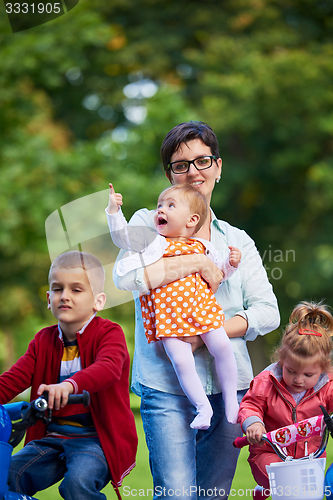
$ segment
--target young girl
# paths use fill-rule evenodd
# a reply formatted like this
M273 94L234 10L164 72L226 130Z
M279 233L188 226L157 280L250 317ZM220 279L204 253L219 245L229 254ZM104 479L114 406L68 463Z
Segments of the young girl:
M250 444L249 450L250 454L248 459L255 481L264 488L256 487L253 498L269 498L269 481L265 466L275 462L281 461L268 444L260 442L262 434L320 414L319 405L323 405L329 413L333 412L333 384L332 369L330 357L332 348L331 336L333 332L333 318L324 305L314 303L302 302L293 311L279 347L276 351L274 356L277 361L255 377L251 383L250 388L241 402L238 420ZM295 458L304 457L304 443L298 442L287 447L288 453ZM314 452L320 444L320 437L313 437L308 443L308 453Z
M236 423L238 411L237 392L237 367L230 341L223 327L224 317L222 310L209 287L199 274L195 273L177 281L153 290L148 290L147 294L140 297L143 319L148 342L162 340L166 351L173 365L181 386L185 393L197 410L197 415L190 425L195 429L207 429L210 425L212 409L196 370L190 343L181 341L185 337L200 335L210 352L214 356L216 369L221 384L226 410L226 416L229 422ZM202 225L207 215L207 207L204 197L190 185L176 185L163 191L159 198L155 218L156 233L150 243L144 234L145 228L129 228L120 209L122 198L120 194L115 192L110 183L109 205L106 211L112 238L116 245L129 250L131 255L118 262L118 272L127 272L136 265L141 266L157 260L163 256L171 256L190 253L205 254L212 257L216 265L221 268L225 280L230 277L239 265L241 255L237 248L230 247L229 258L222 263L213 247L207 240L203 242L192 238ZM136 255L131 253L134 248Z

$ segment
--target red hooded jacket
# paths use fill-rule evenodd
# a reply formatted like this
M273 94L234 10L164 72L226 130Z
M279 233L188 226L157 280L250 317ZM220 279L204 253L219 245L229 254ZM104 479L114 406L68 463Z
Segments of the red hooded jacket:
M129 378L130 360L123 331L119 325L107 319L95 317L81 334L76 334L81 358L82 370L76 373L69 380L74 388L74 393L80 393L84 390L89 391L91 398L90 409L94 424L110 469L113 484L119 496L118 488L121 484L123 477L127 475L135 465L135 459L137 447L137 437L134 416L130 409L129 394ZM30 343L27 351L9 370L0 376L0 404L4 404L11 400L20 393L31 386L31 401L37 398L37 390L41 383L52 384L57 383L64 346L60 338L57 324L40 330ZM44 437L46 432L46 427L41 421L27 430L26 442Z
M289 425L314 416L322 414L319 405L323 405L329 413L333 413L333 378L332 374L323 373L319 379L315 387L308 390L300 401L296 403L293 397L287 389L282 378L282 370L278 362L268 367L254 378L240 405L238 421L242 426L245 433L250 417L256 417L262 421L267 432ZM272 449L266 442L261 445L249 445L250 454L249 463L255 463L259 456L265 453L272 453ZM286 447L288 454L296 458L304 457L305 450L305 444L301 441ZM308 441L308 453L315 452L321 441L321 437L317 436Z

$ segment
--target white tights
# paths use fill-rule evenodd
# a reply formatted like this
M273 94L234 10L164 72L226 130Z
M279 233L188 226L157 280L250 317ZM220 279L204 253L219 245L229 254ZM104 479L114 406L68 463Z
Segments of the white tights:
M209 401L206 395L199 377L196 371L194 359L192 352L191 344L183 341L175 337L162 338L166 352L172 363L181 386L185 394L195 407L197 411L197 415L190 425L195 429L206 429L210 426L210 422L213 412ZM231 423L237 423L237 418L239 406L237 400L237 367L231 343L223 327L203 334L200 336L215 359L216 370L220 381L225 408L226 418Z

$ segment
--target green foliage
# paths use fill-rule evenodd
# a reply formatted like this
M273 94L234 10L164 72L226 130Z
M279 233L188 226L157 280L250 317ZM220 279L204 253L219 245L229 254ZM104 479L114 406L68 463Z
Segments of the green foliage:
M127 217L143 205L153 209L158 194L168 183L160 166L159 149L164 136L175 124L192 119L208 121L218 135L224 171L222 179L213 196L213 208L218 216L247 231L255 240L280 303L283 325L297 300L308 299L333 301L331 289L333 242L331 227L333 198L332 141L333 122L332 7L331 2L304 0L229 0L224 2L188 0L112 0L81 1L69 13L49 23L12 35L4 15L0 17L0 103L1 109L0 132L0 266L2 277L0 292L0 312L4 331L13 332L20 352L34 332L24 326L53 321L46 309L45 296L49 259L44 227L46 217L66 203L107 188L109 181L124 195L124 211ZM133 331L125 304L105 313L123 323L129 339ZM269 344L276 342L276 336L270 336Z
M41 327L55 322L46 306L47 276L50 263L45 233L45 221L49 215L67 203L107 188L110 181L123 194L125 215L129 218L140 207L154 208L158 193L169 184L160 165L159 149L165 134L177 123L190 120L203 120L210 124L218 135L223 166L222 182L215 188L212 204L217 216L247 231L255 240L278 298L284 326L294 305L302 299L324 300L332 306L333 246L332 220L333 200L333 38L333 5L327 0L227 0L223 2L190 0L82 0L69 13L49 23L13 35L0 1L0 270L1 274L0 297L0 367L6 367L25 351L28 342ZM103 311L102 315L120 323L125 332L131 357L134 351L134 310L131 302ZM139 448L138 466L124 482L135 488L151 488L146 447ZM235 489L254 486L243 452L233 484ZM270 353L278 337L277 333L265 336L266 354ZM44 497L52 498L49 489ZM140 444L144 440L140 427Z

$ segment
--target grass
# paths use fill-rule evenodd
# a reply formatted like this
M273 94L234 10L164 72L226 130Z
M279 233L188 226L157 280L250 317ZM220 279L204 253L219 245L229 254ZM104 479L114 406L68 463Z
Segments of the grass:
M140 415L136 412L136 421L139 440L139 444L137 456L137 465L129 475L124 479L122 488L120 489L123 500L137 497L137 499L152 500L152 482L148 460L148 454ZM251 474L249 466L247 462L248 451L245 447L241 451L237 466L236 473L232 484L232 488L230 498L246 498L250 499L253 497L246 490L252 490L256 484ZM52 487L37 494L38 500L58 500L61 498L58 491L58 485L53 485ZM108 500L117 500L116 494L110 484L103 490ZM331 440L328 445L327 452L327 467L333 462L333 441Z

